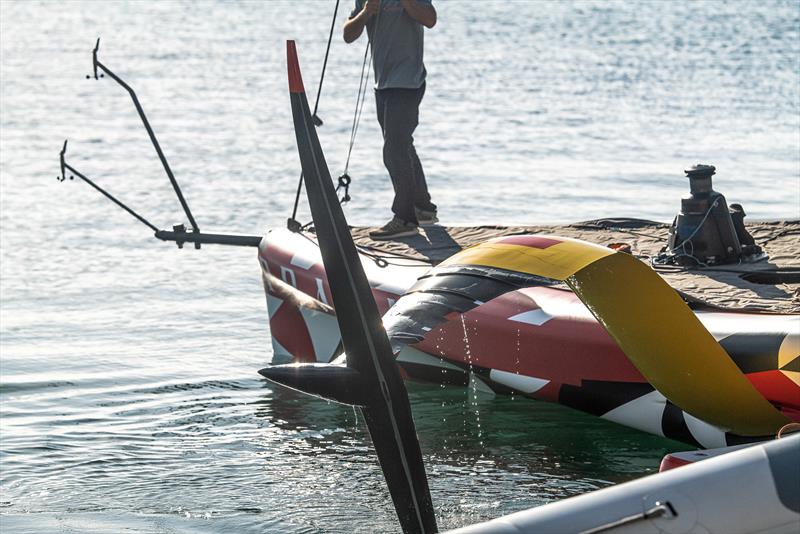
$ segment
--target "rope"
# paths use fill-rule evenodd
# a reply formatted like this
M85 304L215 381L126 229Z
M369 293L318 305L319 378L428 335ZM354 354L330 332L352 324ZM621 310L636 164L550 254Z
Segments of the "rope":
M343 174L339 176L336 191L338 192L340 188L344 187L344 196L339 200L343 204L351 200L349 193L349 186L352 180L348 173L351 156L357 134L368 85L368 79L371 66L372 53L372 49L368 40L364 54L359 82L358 92L355 107L345 167Z
M685 252L685 246L687 243L691 244L691 240L699 231L702 228L713 209L718 205L719 199L718 197L708 209L699 223L692 233L679 244L672 248L671 248L669 252L674 252L683 247Z
M369 75L372 63L373 49L370 44L370 39L368 39L364 54L359 82L359 86L351 129L351 133L344 170L338 179L337 192L344 187L344 194L340 201L343 204L351 200L349 193L349 186L353 180L348 173L352 152L354 146L366 96L368 84ZM379 9L375 19L375 24L373 32L373 40L377 32L381 10Z
M357 251L362 255L369 258L380 268L385 268L389 266L404 267L416 267L419 266L407 263L398 263L389 260L403 259L421 261L433 265L432 262L406 254L383 251L380 253L374 252L375 248L368 245L363 245L355 244ZM297 232L304 238L319 248L319 243L310 237L306 232L312 223L308 223L302 227L303 232Z
M619 527L627 526L633 523L641 521L650 520L665 516L669 519L677 516L677 513L669 501L662 502L656 501L654 506L643 512L629 516L621 518L615 521L590 529L581 531L581 534L595 534L615 529Z
M317 115L324 79L336 21L340 0L336 0L334 12L332 19L324 60L317 92L314 109L312 116L315 126L321 126L322 122ZM289 230L296 231L301 227L296 220L297 211L304 178L302 171L301 171L298 183L292 215L288 222Z
M336 3L329 33L329 37L324 58L316 99L313 114L314 119L320 123L316 126L322 125L322 121L317 117L317 113L321 95L326 68L329 56L330 49L339 5L339 0L336 0Z
M769 238L760 239L760 243L762 246L774 240L784 236L789 235L800 234L800 229L793 228L789 228L781 231L772 236L768 237Z
M695 228L693 232L679 244L660 254L650 259L651 266L657 270L666 266L674 266L669 262L673 262L678 258L683 257L687 257L695 261L697 265L708 268L708 264L702 261L698 258L694 256L694 251L693 244L691 240L699 231L703 226L714 208L718 205L719 199L717 197L705 213L699 224ZM686 246L689 245L691 250L687 251ZM682 253L677 253L678 249L682 249Z

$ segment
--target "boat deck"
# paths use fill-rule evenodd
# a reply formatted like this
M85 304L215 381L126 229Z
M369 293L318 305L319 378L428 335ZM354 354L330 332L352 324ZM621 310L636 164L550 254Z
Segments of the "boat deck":
M769 256L768 260L730 265L688 269L664 266L657 269L660 275L690 302L719 309L765 313L800 313L800 220L751 222L746 225L749 232ZM604 245L619 243L629 245L634 256L648 262L659 253L666 243L670 224L634 219L600 219L564 225L447 227L436 225L424 227L420 235L389 241L374 241L369 238L370 227L353 227L352 234L357 245L379 254L402 256L422 260L435 265L462 249L495 237L527 233L555 235L580 239Z

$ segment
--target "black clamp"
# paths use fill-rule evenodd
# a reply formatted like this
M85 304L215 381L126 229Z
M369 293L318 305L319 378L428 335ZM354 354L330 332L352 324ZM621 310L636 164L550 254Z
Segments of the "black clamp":
M186 226L183 224L179 224L177 225L173 225L173 231L177 234L185 234L186 232ZM179 249L182 249L185 242L184 240L176 239L175 242Z
M338 177L338 184L336 188L336 193L342 188L344 188L344 196L340 199L340 203L344 204L351 200L349 193L349 187L352 181L351 177L346 172Z
M295 219L291 217L287 219L287 229L294 233L300 233L302 230L302 226L300 222Z

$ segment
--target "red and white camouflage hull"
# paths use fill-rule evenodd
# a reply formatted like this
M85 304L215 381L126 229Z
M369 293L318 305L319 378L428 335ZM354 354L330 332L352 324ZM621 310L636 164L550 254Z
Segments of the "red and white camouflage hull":
M541 286L508 291L484 302L476 298L470 310L443 316L434 327L420 326L425 335L406 343L396 357L405 377L456 385L472 384L484 391L502 394L514 393L569 406L649 433L670 437L704 448L722 447L756 439L734 435L682 411L649 384L580 300L571 291L555 287ZM266 293L275 362L330 362L342 353L340 335L322 262L314 236L280 229L270 231L258 249ZM790 420L800 421L800 373L798 355L800 344L800 316L697 311L697 316L759 392ZM383 261L362 253L361 259L380 312L384 315L431 267L425 262L402 258ZM414 313L413 300L404 307Z

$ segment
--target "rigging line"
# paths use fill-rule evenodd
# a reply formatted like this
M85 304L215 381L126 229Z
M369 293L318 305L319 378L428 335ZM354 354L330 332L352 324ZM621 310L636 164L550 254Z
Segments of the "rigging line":
M326 68L328 60L338 10L340 0L336 0L335 7L330 29L328 43L326 50L316 97L315 104L312 117L316 117L320 100Z
M378 249L367 245L354 244L359 253L375 262L381 268L388 266L407 267L419 267L416 265L401 263L396 263L389 260L393 259L400 259L420 261L433 266L433 262L412 255L392 252L380 251L381 253L371 252ZM313 239L304 231L297 233L318 248L319 243ZM305 228L306 224L302 230L308 230Z
M332 19L327 46L324 59L314 107L313 117L315 121L320 121L317 117L317 113L321 95L328 59L332 41L333 33L335 26L340 0L336 0L334 12ZM298 183L292 215L290 221L294 221L296 218L300 195L302 190L303 180L303 173L301 171Z
M368 83L369 72L371 64L371 47L369 41L365 49L361 72L360 76L358 92L356 101L351 132L344 173L347 174L351 157L352 150L354 145L364 101L365 101L366 90ZM368 56L370 61L368 62Z
M763 239L759 238L761 245L765 245L770 242L786 235L791 235L800 234L800 229L794 228L790 228L779 232L776 234Z
M689 236L683 240L680 244L675 246L670 249L669 252L672 253L682 247L685 253L685 247L686 243L691 244L691 240L699 231L703 226L708 217L712 211L718 204L720 198L716 198L704 215L700 222ZM692 253L693 251L693 245L692 247Z
M354 114L350 140L345 167L343 175L348 173L351 155L354 145L366 96L367 89L370 70L372 65L373 49L371 45L371 41L368 37L368 40L364 55L359 83L359 87ZM377 31L380 14L380 9L375 20L375 24L373 32L373 39Z
M630 234L655 239L662 239L662 235L656 235L618 226L607 226L602 224L592 223L585 224L581 223L582 224L571 224L568 226L578 229L588 228L591 229L603 230ZM661 225L662 227L667 225Z
M347 175L352 152L357 134L364 103L366 99L366 95L370 70L372 66L372 60L374 51L371 45L372 40L376 37L378 30L381 12L380 4L378 12L375 16L375 21L372 34L373 34L371 39L367 27L368 40L364 55L359 83L359 89L355 108L350 140L343 175Z
M688 257L695 261L699 266L708 267L707 263L702 261L694 255L694 244L691 240L699 231L703 226L714 208L718 205L719 199L718 197L706 211L703 217L692 233L679 244L666 250L666 246L657 256L650 258L651 266L670 264L677 258L682 257ZM687 252L687 245L692 249ZM682 249L681 253L676 252L680 249Z

